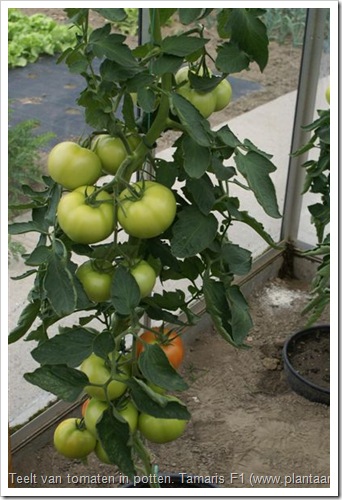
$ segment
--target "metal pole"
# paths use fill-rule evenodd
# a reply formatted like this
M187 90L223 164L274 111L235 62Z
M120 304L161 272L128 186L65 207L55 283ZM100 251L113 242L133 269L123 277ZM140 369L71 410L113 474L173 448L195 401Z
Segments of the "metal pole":
M302 126L306 125L312 122L314 116L317 86L319 77L321 57L324 39L324 27L328 9L319 8L317 9L308 9L307 14L306 25L299 81L292 139L291 148L291 153L294 152L307 142L309 135L307 132L303 131ZM305 170L300 166L307 160L307 155L302 155L299 157L290 157L288 171L283 213L280 241L294 242L297 240L302 202L302 192L305 174Z

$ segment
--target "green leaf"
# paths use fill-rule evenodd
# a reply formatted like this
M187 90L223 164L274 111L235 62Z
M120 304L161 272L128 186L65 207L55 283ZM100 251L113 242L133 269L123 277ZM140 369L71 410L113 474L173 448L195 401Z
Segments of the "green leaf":
M40 266L40 265L45 263L49 258L51 251L52 250L43 245L40 245L35 248L32 252L25 260L25 264L29 266Z
M159 11L160 22L161 26L166 25L170 18L177 10L177 8L160 8Z
M239 171L245 178L249 186L254 193L258 202L269 216L275 218L279 218L282 216L279 212L275 190L273 183L269 176L270 172L275 172L276 168L270 160L263 155L254 151L249 151L245 156L238 151L237 150L235 157L236 165Z
M207 120L205 120L199 111L186 99L182 96L176 93L172 93L171 96L172 103L176 113L187 132L193 140L203 147L211 147L210 132L210 126Z
M140 301L140 290L136 281L129 271L125 267L119 266L114 274L111 290L111 297L112 303L117 312L122 315L129 315L138 305Z
M161 44L161 48L162 52L168 54L180 57L186 57L200 49L203 48L208 41L208 39L200 38L184 35L176 35L163 38Z
M125 123L129 130L134 130L136 127L136 120L134 110L134 104L132 98L130 94L125 94L123 102L122 111Z
M218 223L213 214L205 215L194 206L191 206L184 209L179 213L177 222L173 225L173 236L171 242L171 250L173 255L180 258L185 258L197 255L211 244L217 234Z
M243 248L236 244L226 243L222 248L222 259L232 273L238 275L245 275L250 271L252 263L252 253L248 250Z
M138 94L137 92L139 106L147 113L151 113L154 111L155 107L156 97L153 91L150 89L143 87L142 87L138 89Z
M31 353L33 358L41 365L59 365L64 364L71 367L78 367L93 351L93 342L96 336L93 332L85 328L74 327L72 328L65 328L61 329L59 334L39 344Z
M65 365L46 365L36 369L34 372L24 374L24 378L30 383L39 387L42 389L55 395L61 399L70 402L75 401L82 392L84 387L89 383L89 381L86 375L80 371Z
M234 149L237 147L242 145L241 141L237 138L235 134L231 131L228 125L225 125L219 129L216 133L217 137L225 144L230 147Z
M237 347L238 347L234 341L232 335L231 318L232 320L229 304L226 297L226 292L223 283L214 280L205 275L203 281L203 290L207 313L210 315L217 331L226 341Z
M9 225L8 232L11 235L15 235L22 234L30 232L38 232L44 234L46 234L46 227L35 221L27 221L29 222L25 222L13 223Z
M161 395L151 394L153 391L142 382L137 379L127 381L127 385L130 387L133 401L135 405L140 412L147 413L157 418L173 418L183 420L190 420L191 416L185 405L175 398Z
M183 62L183 58L171 55L165 54L161 54L158 58L153 61L152 66L152 70L154 74L158 75L162 75L166 73L176 73L181 66Z
M128 46L122 43L122 35L116 34L112 34L107 37L96 40L93 44L93 49L94 53L97 57L101 59L105 57L110 60L113 61L122 66L138 66L138 62L137 62Z
M189 177L199 179L207 170L210 164L211 160L211 153L209 148L199 145L192 137L188 136L184 136L182 143L182 146L184 158L184 168Z
M195 203L200 210L204 215L208 215L212 209L214 205L216 200L214 192L214 188L209 177L205 176L200 179L191 179L187 180L186 185L186 189L191 195Z
M187 25L191 23L201 16L201 14L203 9L199 8L200 9L179 8L178 10L180 22L185 25Z
M150 304L157 304L161 308L163 308L176 311L178 309L184 304L185 300L185 293L181 290L169 291L163 290L163 294L154 293L152 297L147 299L146 302Z
M130 435L129 425L125 422L121 421L113 415L112 409L110 408L104 411L100 419L96 425L96 430L101 444L111 463L117 465L121 473L125 474L131 479L136 475L136 471L132 457L132 448L129 443Z
M59 240L55 240L56 251L49 254L49 258L47 262L47 266L43 282L43 287L47 294L48 299L52 307L58 316L62 317L75 311L77 299L73 276L67 267L66 256L66 250L64 244Z
M236 213L233 215L237 218L235 219L245 223L255 230L257 234L263 238L270 246L274 248L279 249L279 247L274 241L270 235L265 231L263 224L256 220L256 219L249 215L247 211L239 211L238 213L238 217L236 217Z
M225 78L221 77L217 77L212 75L210 76L199 76L194 73L190 71L188 75L190 83L191 88L197 91L205 93L210 92L215 89L220 82Z
M97 335L96 336L93 341L92 352L96 355L104 359L105 359L109 356L107 355L115 350L115 343L113 337L109 331L105 330Z
M142 87L149 87L154 81L154 76L146 72L142 72L137 74L130 79L126 81L126 87L128 92L136 92Z
M218 70L224 73L231 74L240 72L248 68L250 60L247 54L241 51L237 45L230 41L231 42L226 42L217 48L217 56L215 64Z
M229 303L231 315L231 326L232 336L234 341L237 346L242 346L245 339L253 325L253 323L249 311L249 307L241 291L238 286L234 285L226 287L226 291L227 297Z
M124 20L127 16L125 9L119 8L100 8L96 9L90 9L96 12L106 19L113 22L119 22Z
M230 166L226 166L222 161L215 157L213 157L212 160L211 168L217 179L223 181L228 180L233 177L236 173L236 169L234 167Z
M144 344L144 349L140 355L138 361L139 368L144 377L151 382L154 383L163 388L170 391L177 390L181 391L186 390L188 386L181 376L178 373L170 364L167 357L161 348L156 344Z
M41 303L40 300L36 300L27 304L21 312L18 322L17 326L11 331L8 337L8 343L11 344L15 342L24 336L30 328L37 317L40 310Z

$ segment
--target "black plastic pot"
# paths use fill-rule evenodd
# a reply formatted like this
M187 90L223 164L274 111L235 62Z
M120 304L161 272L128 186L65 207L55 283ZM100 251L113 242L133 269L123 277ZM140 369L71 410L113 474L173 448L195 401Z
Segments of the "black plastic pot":
M307 376L303 376L299 371L294 368L291 358L301 349L304 344L314 338L319 341L319 339L330 339L330 325L320 325L305 329L294 334L285 342L283 349L283 353L284 369L287 380L290 386L295 392L309 400L312 401L329 405L330 403L330 388L320 386L310 380Z
M215 488L218 486L216 485L199 480L200 476L191 475L189 474L181 474L171 473L169 474L158 474L158 477L163 480L159 484L161 488ZM147 483L140 483L135 485L132 483L122 486L125 488L150 488L150 485ZM188 477L190 482L186 481Z

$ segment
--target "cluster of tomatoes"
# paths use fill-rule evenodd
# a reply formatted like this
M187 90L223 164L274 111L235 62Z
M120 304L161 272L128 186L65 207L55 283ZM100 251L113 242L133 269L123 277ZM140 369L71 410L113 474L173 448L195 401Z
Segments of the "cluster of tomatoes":
M117 416L127 422L131 433L139 432L145 438L154 443L164 443L172 441L180 437L185 430L188 421L168 418L157 418L151 415L139 411L127 395L127 386L124 381L129 377L131 358L127 355L123 355L118 359L115 380L111 376L110 369L101 357L92 354L84 360L80 368L87 376L91 385L85 387L85 392L88 396L82 406L82 418L68 418L61 422L57 427L54 434L54 445L58 452L68 458L75 459L82 459L94 451L100 461L104 463L111 463L105 450L100 442L96 426L103 414L110 406ZM180 367L184 357L184 346L180 336L175 331L165 331L156 330L144 332L138 339L136 348L138 357L144 349L144 344L158 343L164 352L172 366L176 369ZM165 395L165 390L153 384L149 383L150 387L154 392Z

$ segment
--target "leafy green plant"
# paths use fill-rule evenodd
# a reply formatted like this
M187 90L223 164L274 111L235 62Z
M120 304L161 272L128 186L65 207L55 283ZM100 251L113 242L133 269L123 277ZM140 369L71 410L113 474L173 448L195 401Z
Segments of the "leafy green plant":
M96 425L97 452L105 462L117 465L121 472L132 478L139 472L148 475L155 469L144 438L166 442L180 436L191 416L185 404L175 395L187 389L188 384L169 360L165 347L200 319L193 306L202 299L219 335L233 347L242 349L252 324L248 304L234 278L249 273L252 263L252 253L231 240L231 226L247 226L272 246L277 246L260 221L240 206L239 196L230 194L230 186L250 193L269 217L281 218L271 175L276 169L269 154L261 150L248 139L240 140L227 124L214 131L199 110L198 98L210 96L227 75L245 70L254 61L263 72L268 60L268 40L266 28L260 18L264 11L260 9L222 9L217 18L217 29L223 41L217 45L216 69L221 75L213 76L206 63L214 57L208 54L202 22L213 9L176 9L150 8L150 40L132 51L125 42L125 36L112 32L112 23L122 21L127 15L123 9L94 9L107 20L103 26L89 33L89 9L72 8L65 11L81 32L77 46L70 46L58 60L66 62L70 70L84 76L86 85L77 102L85 111L85 121L94 129L81 146L103 156L110 164L112 147L121 154L120 165L106 165L107 174L90 186L79 185L79 165L73 152L64 162L54 164L53 176L44 176L45 190L31 193L32 221L11 224L9 230L12 235L33 231L39 234L38 246L24 258L29 270L17 279L35 275L34 285L16 326L9 336L10 344L20 339L37 342L31 353L40 366L34 372L24 374L26 380L66 401L74 401L86 394L105 403ZM95 295L96 281L91 282L91 296L78 277L76 258L89 259L93 277L106 275L110 282L109 298ZM155 154L155 148L164 132L174 130L173 156L168 162ZM162 38L162 28L174 14L183 27L182 33ZM137 430L132 429L119 412L131 403L139 413ZM185 65L189 66L185 82L196 101L180 95L183 82L177 83L177 72ZM157 420L163 431L162 438L146 434L146 418ZM73 191L68 191L58 174L67 166L72 179ZM74 326L61 326L60 321L76 312ZM155 333L156 343L145 342L142 331ZM59 334L51 336L50 326L60 324ZM101 58L100 70L95 70L94 60ZM108 138L106 156L102 135ZM85 424L81 421L75 424L80 432ZM157 276L161 292L153 287ZM141 117L137 121L134 101ZM138 263L144 264L137 275ZM137 173L140 181L133 182Z
M304 252L304 255L313 256L319 256L322 260L318 267L311 289L311 299L304 309L303 314L311 313L307 324L310 325L317 321L330 301L330 233L327 233L327 227L330 222L330 109L318 110L318 117L313 123L303 127L304 130L312 133L311 137L307 144L295 152L294 156L298 156L309 151L318 152L318 157L307 161L302 165L306 172L306 177L302 194L309 192L316 194L320 194L321 200L313 204L308 207L311 217L311 221L315 228L318 242L316 246L311 250Z
M56 134L48 132L38 135L34 133L35 128L40 124L37 120L26 120L10 127L8 131L8 190L9 212L10 219L18 213L13 206L28 200L31 193L31 188L35 188L39 185L43 188L42 177L42 169L39 163L41 152L41 148L49 142Z
M272 9L267 9L262 19L267 27L269 38L274 40L281 44L285 43L286 41L290 41L296 47L303 45L304 30L305 32L306 15L307 9L301 8L270 8Z
M43 54L52 55L60 53L75 42L75 37L76 27L68 25L60 25L51 18L43 14L35 14L31 16L26 15L17 9L12 8L8 10L8 64L10 68L19 66L22 67L37 60L39 56Z

